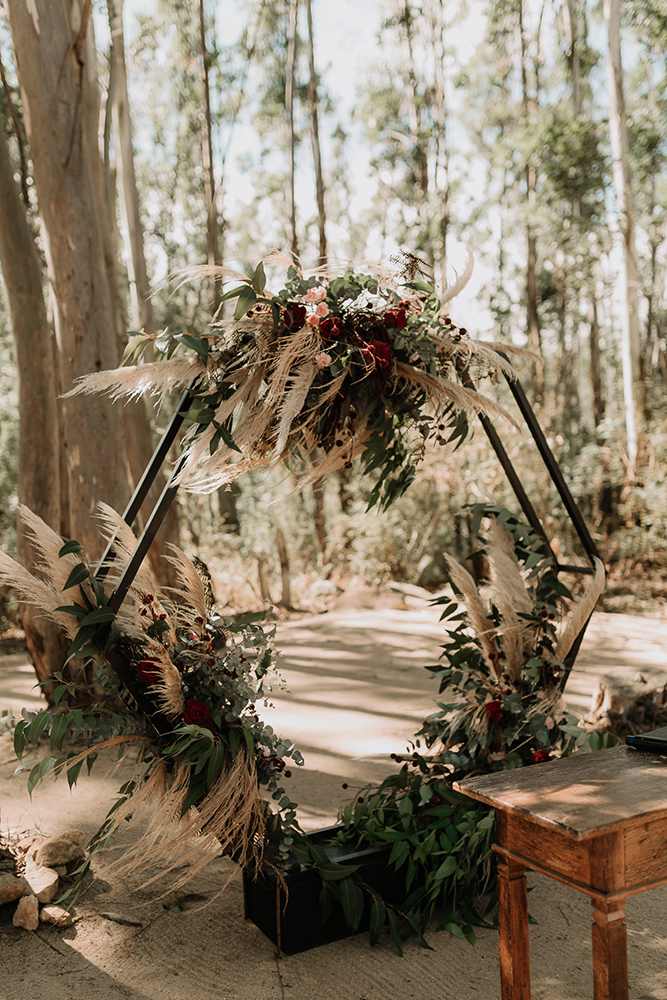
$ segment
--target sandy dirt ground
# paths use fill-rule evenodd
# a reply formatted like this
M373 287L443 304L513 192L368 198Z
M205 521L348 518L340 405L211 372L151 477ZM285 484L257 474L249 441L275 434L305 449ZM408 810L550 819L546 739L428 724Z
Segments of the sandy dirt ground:
M34 933L11 926L12 905L0 908L0 1000L117 1000L409 1000L497 1000L500 995L496 931L480 929L474 946L433 929L427 934L432 951L410 940L401 959L384 936L373 950L364 934L293 956L276 957L275 948L254 925L244 920L242 887L238 876L218 895L234 867L221 858L179 894L160 898L159 887L136 891L140 876L118 880L110 866L117 852L112 851L95 864L95 879L75 908L75 925L63 931L44 926ZM307 759L291 780L292 797L299 802L303 825L310 829L329 824L350 795L341 784L364 785L388 773L387 754L401 751L431 707L437 689L423 665L437 662L442 632L433 609L414 607L410 610L342 610L281 623L278 638L285 657L281 666L291 691L275 697L276 708L265 716L278 732L295 740ZM583 1000L593 994L590 935L591 907L587 897L533 874L530 893L532 982L534 1000ZM117 788L132 772L125 762L109 777L99 765L70 794L64 782L47 782L29 798L22 777L12 781L13 763L0 764L1 830L35 830L51 836L76 827L92 835L113 801ZM568 688L571 706L585 711L600 674L618 666L667 668L667 620L597 613L592 622ZM667 886L628 900L630 1000L667 1000ZM0 659L0 710L40 704L32 670L21 653ZM111 910L141 921L139 926L117 923L100 915ZM129 825L118 842L129 842L138 833Z

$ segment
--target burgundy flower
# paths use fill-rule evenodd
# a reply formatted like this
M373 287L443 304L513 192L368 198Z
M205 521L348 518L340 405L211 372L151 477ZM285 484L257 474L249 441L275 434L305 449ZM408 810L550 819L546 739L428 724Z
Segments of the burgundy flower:
M157 669L156 665L159 661L153 657L148 657L139 663L137 672L141 680L146 684L153 684L158 683L161 679L161 672Z
M488 719L493 722L502 723L505 719L507 713L503 710L501 701L492 701L485 704L484 706Z
M212 729L212 720L210 710L207 704L202 701L191 699L187 699L185 708L184 717L186 724L194 724L204 728Z
M283 311L283 321L285 326L289 331L301 329L306 321L306 310L303 306L295 304L291 304Z
M334 340L340 336L341 328L340 318L335 316L328 316L320 321L318 328L322 338Z
M386 310L384 317L385 324L387 328L395 328L400 330L405 328L407 321L406 309L402 308L396 308L398 309Z
M551 760L551 755L546 751L541 749L537 749L533 754L533 763L537 764Z
M383 373L387 371L391 363L392 353L391 347L389 344L379 340L373 340L361 351L366 361L376 367Z

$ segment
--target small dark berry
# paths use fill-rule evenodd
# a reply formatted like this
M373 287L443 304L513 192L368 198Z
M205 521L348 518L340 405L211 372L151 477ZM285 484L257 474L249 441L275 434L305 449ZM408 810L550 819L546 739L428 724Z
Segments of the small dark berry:
M346 789L349 787L348 783L344 782L346 783L342 783L341 787L344 789Z
M214 666L216 662L215 659L211 658L206 661L208 666Z
M285 770L284 773L284 777L287 778L291 778L292 774L293 773L289 770Z
M359 796L357 800L358 803L363 803L364 801L363 797Z

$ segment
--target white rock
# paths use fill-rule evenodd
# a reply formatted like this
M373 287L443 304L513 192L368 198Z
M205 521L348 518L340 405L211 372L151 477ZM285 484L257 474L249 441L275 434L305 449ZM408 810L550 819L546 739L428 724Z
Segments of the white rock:
M72 925L72 918L70 913L64 908L56 906L45 906L41 909L39 918L42 922L50 924L56 924L60 927L68 927Z
M60 836L48 839L39 848L34 857L38 865L45 867L61 866L83 857L85 853L84 845L86 838L85 833L79 830L70 830Z
M58 873L49 868L41 867L30 871L26 870L25 878L32 892L37 898L40 903L47 904L51 902L55 896L57 891L59 878Z
M25 879L17 877L9 873L0 873L0 905L14 901L23 896L29 895L31 891L30 887Z
M21 927L27 930L36 930L39 924L39 904L36 896L32 895L28 895L20 899L15 913L13 917L13 925L17 927Z

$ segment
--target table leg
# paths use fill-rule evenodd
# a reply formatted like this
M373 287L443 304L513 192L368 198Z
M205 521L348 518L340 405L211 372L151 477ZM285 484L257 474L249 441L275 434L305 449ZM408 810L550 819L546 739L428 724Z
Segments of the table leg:
M527 890L524 866L509 858L499 854L498 865L499 920L501 983L501 1000L531 1000L530 977Z
M594 974L594 1000L628 1000L627 941L627 930L625 924L625 898L620 898L610 902L600 898L593 898L594 920L592 927L593 968Z

